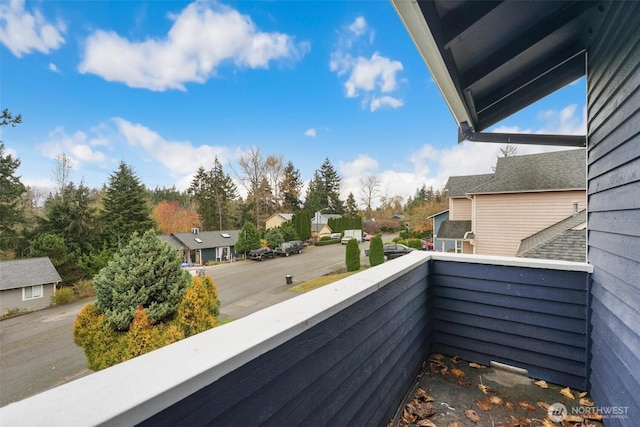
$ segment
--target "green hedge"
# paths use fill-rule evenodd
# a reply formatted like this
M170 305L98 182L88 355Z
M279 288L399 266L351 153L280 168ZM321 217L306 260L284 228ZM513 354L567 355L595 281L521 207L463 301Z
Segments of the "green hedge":
M340 243L341 240L339 239L329 239L327 240L323 240L319 241L314 244L316 246L322 246Z

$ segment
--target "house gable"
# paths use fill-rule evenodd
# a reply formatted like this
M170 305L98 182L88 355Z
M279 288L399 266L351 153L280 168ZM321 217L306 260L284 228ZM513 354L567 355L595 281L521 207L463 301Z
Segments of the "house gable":
M4 261L0 261L0 290L14 289L29 286L60 283L62 279L48 257L40 257L36 258L30 258Z

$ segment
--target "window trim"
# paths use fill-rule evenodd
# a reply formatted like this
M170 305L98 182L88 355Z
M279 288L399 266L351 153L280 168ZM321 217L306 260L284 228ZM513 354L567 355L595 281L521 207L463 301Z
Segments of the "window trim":
M44 296L44 287L41 283L40 285L36 285L28 286L22 288L22 300L25 301L37 299L45 297ZM27 297L27 289L31 289L31 297ZM34 291L35 289L39 289L39 295L35 296L32 296L36 294L35 293Z

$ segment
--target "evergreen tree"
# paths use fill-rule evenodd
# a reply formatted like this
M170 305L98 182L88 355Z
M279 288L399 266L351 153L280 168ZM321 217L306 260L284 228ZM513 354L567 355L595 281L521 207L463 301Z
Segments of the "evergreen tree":
M96 306L106 317L106 323L116 330L127 330L132 321L135 311L140 305L145 309L152 324L171 319L174 315L185 291L191 280L190 274L180 268L181 260L180 254L158 238L153 231L148 231L141 236L134 234L129 243L121 249L101 272L93 278L93 283L96 294Z
M345 214L346 215L350 217L356 217L358 213L358 210L356 201L354 196L352 192L350 192L348 198L347 198Z
M24 224L25 220L23 206L21 197L27 190L15 173L20 165L20 159L14 159L11 154L5 155L4 143L0 142L0 250L14 249L20 245L20 238L19 227ZM3 126L7 119L3 116ZM7 109L3 113L8 114Z
M280 196L282 201L281 204L284 212L295 212L299 210L301 206L300 194L303 184L299 171L290 160L284 168L284 175L280 185Z
M384 263L384 249L382 239L380 235L376 235L371 239L369 251L369 262L371 267Z
M181 328L186 338L212 328L217 325L217 315L216 313L218 304L217 289L215 284L210 276L207 276L203 279L199 277L194 277L190 285L187 289L179 306L176 321Z
M333 213L342 214L344 213L344 207L343 203L340 199L341 179L333 167L328 158L325 158L325 160L321 166L320 170L320 174L324 188L324 191L326 206L328 206Z
M315 171L313 177L308 186L304 204L304 208L310 212L317 212L327 207L326 202L327 198L321 176L318 171Z
M201 166L197 171L188 190L189 194L193 195L198 207L197 210L200 216L204 230L218 230L233 229L236 225L234 221L234 206L237 202L237 189L231 177L224 172L222 165L216 156L212 169L207 171Z
M276 228L271 228L265 232L264 237L269 247L274 248L281 246L284 241L284 238L280 230Z
M361 265L360 260L360 250L358 242L356 239L350 239L346 246L345 256L345 260L346 268L347 272L356 271L360 270Z
M253 249L261 248L261 242L260 233L258 229L251 222L247 221L242 227L239 234L238 240L235 245L235 253L246 253Z
M289 221L281 225L279 228L285 241L300 240L299 236L293 224L292 225L293 219L292 217L292 221Z
M105 240L110 248L123 248L131 238L134 232L142 233L155 228L155 222L152 216L150 208L146 201L146 190L144 186L134 174L132 170L125 162L121 162L117 171L110 176L108 188L106 188L101 218L105 231Z
M70 252L62 238L56 235L47 233L38 234L30 243L29 257L49 257L52 263L62 278L64 283L71 283L81 278L81 273L76 265L78 255L77 252Z
M304 241L308 240L311 236L311 230L312 232L311 223L311 214L308 209L304 209L300 211L293 215L292 222L299 239Z

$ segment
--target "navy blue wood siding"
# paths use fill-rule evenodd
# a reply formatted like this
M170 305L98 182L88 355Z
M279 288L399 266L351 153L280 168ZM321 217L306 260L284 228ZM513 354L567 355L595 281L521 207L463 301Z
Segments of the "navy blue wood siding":
M595 31L588 53L588 259L594 267L592 314L592 354L591 375L592 395L599 406L628 408L626 418L607 419L607 426L636 425L640 419L640 2L607 2L601 13L602 25L592 27Z
M583 390L587 388L588 296L589 273L442 261L433 261L430 285L433 304L433 327L432 346L435 351L484 364L495 361L526 369L531 377L545 380Z
M328 319L183 400L159 413L143 424L154 426L199 425L240 426L267 425L282 426L347 425L360 426L386 425L414 380L429 352L428 338L430 333L428 290L427 286L428 264L424 264Z

